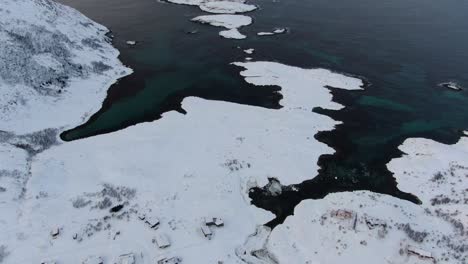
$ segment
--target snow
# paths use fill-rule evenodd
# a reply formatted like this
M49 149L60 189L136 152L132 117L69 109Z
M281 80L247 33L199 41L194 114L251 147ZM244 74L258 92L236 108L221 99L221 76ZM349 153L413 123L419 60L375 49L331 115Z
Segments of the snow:
M2 45L0 53L0 127L6 131L13 131L18 134L24 134L52 127L65 127L81 123L92 113L98 109L106 94L107 88L119 78L129 74L130 70L122 65L118 59L119 52L110 45L105 35L108 31L106 28L92 21L73 9L51 1L33 0L2 0L2 6L0 10L0 41Z
M408 139L399 148L405 153L402 157L394 159L387 165L394 174L400 190L413 193L423 202L421 206L389 196L365 191L330 194L322 200L307 200L300 203L295 209L294 215L287 218L285 222L272 231L270 236L262 236L257 239L267 244L263 249L281 263L412 263L445 263L449 264L466 263L468 256L465 229L468 223L468 208L466 204L468 183L466 179L468 172L468 137L462 137L459 142L453 145L447 145L423 138ZM340 217L347 214L336 214L339 209L356 214L356 221L351 217Z
M454 82L446 82L439 84L439 86L447 88L452 90L459 91L463 90L463 89L458 83Z
M241 34L238 30L239 27L250 25L252 21L251 17L246 16L242 15L206 15L204 16L199 16L192 19L192 21L201 23L205 24L209 24L214 26L227 28L229 30L220 31L219 35L225 38L236 39L245 39L246 37L245 35Z
M199 5L200 9L206 12L212 13L225 14L229 14L240 13L249 12L254 10L257 8L255 5L251 5L238 2L224 1L206 1L208 2L204 2Z
M212 26L223 27L227 29L236 29L241 27L244 26L250 25L252 22L252 18L244 15L228 15L230 14L224 15L225 14L221 15L209 15L199 16L192 19L192 21L212 25Z
M253 48L249 48L251 49L246 49L243 51L247 54L253 54L254 50Z
M200 5L204 2L206 1L204 0L167 0L168 2L176 4L189 5L199 6Z
M252 24L252 18L244 15L232 15L238 13L242 13L254 11L257 7L254 5L245 4L245 0L226 0L222 1L214 0L168 0L169 2L177 4L193 5L198 6L202 10L206 12L218 14L219 15L206 15L193 18L192 21L209 24L215 26L224 27L229 29L219 32L219 35L228 39L235 39L239 40L247 37L238 31L238 28Z
M137 263L149 263L162 256L172 256L200 263L239 263L238 248L243 247L247 237L258 231L259 226L272 219L272 214L251 205L248 193L250 187L266 185L271 177L287 185L315 177L318 169L316 162L321 154L333 153L333 149L313 138L318 131L331 130L339 122L311 111L316 107L339 109L343 106L333 102L328 86L358 91L363 84L361 80L321 69L303 69L272 62L233 63L245 69L240 73L246 81L257 86L276 85L281 87L283 108L277 110L189 97L181 103L187 114L169 112L156 122L139 124L120 131L72 142L53 144L36 154L30 164L30 179L17 187L24 189L23 200L1 204L0 228L8 231L0 233L0 240L11 250L7 260L13 263L31 263L38 259L55 259L67 264L92 255L100 256L106 261L126 252L136 252ZM205 217L210 215L224 219L229 224L211 231L215 234L211 240L205 238L200 229ZM157 249L151 242L156 232L162 232L171 237L171 248ZM148 216L157 215L160 221L158 230L150 229L139 217L143 212ZM57 226L62 227L61 235L52 240L48 231ZM125 205L119 212L111 213L108 209L121 204ZM74 234L81 238L73 240Z
M282 34L287 32L287 29L285 28L279 28L275 29L271 32L258 32L257 35L260 36L270 36L278 34Z
M236 39L240 40L241 39L245 39L246 37L246 36L242 34L237 30L239 29L234 28L232 29L221 31L220 30L219 35L225 38L230 39Z

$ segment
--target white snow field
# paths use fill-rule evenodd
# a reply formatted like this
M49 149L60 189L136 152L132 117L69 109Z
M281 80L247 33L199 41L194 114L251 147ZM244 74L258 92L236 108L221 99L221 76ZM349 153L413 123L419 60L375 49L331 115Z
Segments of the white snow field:
M252 18L244 15L234 15L232 14L250 12L256 10L258 6L247 4L245 0L172 0L168 0L168 2L178 4L191 5L198 6L202 10L209 13L219 14L217 15L209 15L199 16L192 19L195 22L206 23L215 26L219 26L227 28L229 30L220 31L219 35L224 38L241 40L247 37L238 31L239 27L250 25L252 22Z
M251 5L240 2L224 1L207 1L209 2L204 2L199 5L200 9L206 12L213 13L224 14L228 14L241 13L250 12L256 9L257 8L255 5Z
M52 127L68 127L82 122L98 109L106 94L107 88L119 78L130 73L130 69L124 67L118 59L119 52L112 47L105 35L108 31L106 28L90 20L75 10L52 1L38 0L2 0L0 7L0 41L2 45L0 53L0 130L24 134Z
M250 205L248 194L250 186L265 185L271 176L286 184L296 183L314 177L318 168L316 162L321 154L334 152L330 148L314 139L313 135L319 131L332 129L338 122L311 111L315 107L338 109L342 106L331 101L332 97L326 86L355 90L362 89L362 80L321 69L303 69L270 62L234 63L246 69L240 73L249 82L256 85L279 85L284 98L281 102L284 107L278 110L192 98L184 99L182 106L188 113L167 112L158 122L140 124L114 133L67 143L58 143L34 156L29 169L29 180L15 187L23 189L21 198L2 202L1 207L0 226L3 231L0 240L8 254L4 263L31 263L42 260L55 260L61 263L70 263L92 256L101 257L105 263L110 263L122 254L134 253L138 263L153 263L159 256L178 257L187 263L241 263L243 249L252 246L246 240L259 226L272 219L272 214ZM209 240L203 235L201 228L206 217L219 217L224 220L224 227L209 227L214 236ZM162 233L170 242L171 246L161 249L151 241ZM159 218L160 225L146 223L142 215L150 219ZM24 153L3 153L21 158ZM52 236L52 230L60 230L58 235ZM15 185L6 185L7 193ZM22 170L23 162L15 166Z
M252 23L252 18L248 16L242 15L220 14L222 15L205 15L196 17L191 20L197 22L204 24L209 24L213 26L223 27L229 30L220 31L219 35L226 38L241 39L247 38L246 37L237 30L241 27L249 25Z
M1 0L0 17L0 83L0 263L123 263L135 260L135 264L164 263L323 263L448 263L467 263L467 212L468 138L463 136L457 144L446 145L425 139L408 139L400 148L405 154L387 164L403 191L414 193L423 203L418 205L389 196L364 191L331 194L323 199L303 201L286 221L272 231L261 225L273 218L272 214L250 204L249 188L267 185L269 177L277 180L271 191L317 176L319 156L335 151L314 138L316 132L333 129L339 122L313 112L313 108L340 109L341 105L333 102L329 87L351 90L362 90L363 82L359 79L321 69L303 69L274 62L232 63L243 69L239 74L258 89L268 85L280 86L282 108L277 110L190 97L181 102L187 113L167 112L159 121L139 124L120 131L72 142L62 142L56 137L60 131L80 124L99 108L108 87L119 78L132 72L118 61L118 54L105 35L108 30L72 9L48 0ZM251 24L251 18L230 14L206 16L207 23L227 28L228 36L234 37L239 26ZM199 6L201 1L175 1ZM216 19L220 16L236 16L236 19Z
M392 197L365 191L330 194L322 200L306 200L296 207L294 215L287 218L285 223L274 229L269 238L261 237L266 244L265 249L281 263L412 263L433 263L462 264L468 261L468 247L466 226L468 225L468 207L466 203L468 199L468 137L462 137L456 145L446 145L427 139L408 139L399 147L405 154L400 158L392 160L388 165L389 169L394 172L400 189L417 195L423 203L418 205Z

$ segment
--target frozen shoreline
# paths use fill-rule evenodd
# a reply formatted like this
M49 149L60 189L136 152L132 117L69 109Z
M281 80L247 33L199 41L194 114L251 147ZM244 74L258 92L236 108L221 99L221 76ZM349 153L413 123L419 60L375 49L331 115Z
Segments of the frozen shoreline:
M314 107L341 109L341 105L331 102L332 96L326 86L338 87L351 90L360 90L363 84L361 80L321 69L303 69L271 62L233 63L245 69L240 73L248 82L257 86L278 85L284 97L281 103L284 107L278 110L192 98L184 99L182 106L188 113L167 112L159 122L139 124L117 132L53 146L34 157L30 167L31 178L24 187L24 198L21 203L13 202L2 204L2 228L9 231L3 234L1 239L9 252L8 260L26 262L41 259L55 259L66 262L97 254L108 262L123 254L130 252L136 253L139 263L149 263L162 255L177 256L189 262L206 263L221 261L228 263L239 263L239 248L249 247L250 243L244 244L247 237L255 232L263 224L273 218L272 214L251 205L248 193L250 187L266 184L271 176L286 184L295 183L314 177L318 168L315 162L320 155L334 151L312 137L316 132L331 129L339 122L313 112ZM222 227L211 230L214 234L212 240L207 240L200 231L204 217L221 217L226 224ZM161 232L170 239L171 247L155 250L151 239ZM142 212L161 221L158 230L151 230L138 217ZM62 231L58 238L52 238L48 232L57 228ZM108 209L120 204L124 207L117 213L110 213ZM13 235L21 230L23 234L21 240ZM9 153L19 159L22 153ZM190 131L191 138L181 131ZM55 212L52 219L48 212ZM6 193L13 191L10 185ZM22 252L30 252L26 258Z
M0 12L0 39L3 44L0 56L0 91L2 95L0 99L0 126L2 130L22 134L34 132L48 128L69 127L84 122L92 112L97 111L106 95L107 88L120 78L131 73L130 69L123 66L118 59L119 52L112 46L106 34L108 29L92 21L73 9L51 1L4 0Z
M468 183L466 179L468 172L468 137L462 137L456 145L446 145L427 139L408 139L399 148L406 153L401 157L393 160L387 165L394 174L401 190L415 194L421 199L423 205L418 205L389 196L365 191L330 194L322 200L310 200L304 201L296 207L294 216L289 217L268 236L260 238L266 243L266 250L281 263L341 263L348 261L355 263L418 263L445 263L449 264L464 263L468 260L468 246L465 229L468 223L468 208L466 204Z
M446 145L425 139L409 139L399 148L406 154L388 164L402 190L417 195L423 204L417 205L388 196L364 191L331 194L323 199L302 201L293 215L272 231L261 225L273 218L272 214L251 205L248 194L250 187L267 185L269 177L286 186L314 178L319 168L316 162L321 155L334 153L333 149L315 139L314 135L320 131L332 130L339 122L311 111L317 107L337 110L344 106L334 102L328 87L360 91L364 83L359 79L323 69L304 69L273 62L237 62L232 64L242 68L240 75L258 89L270 84L281 87L283 108L276 110L190 97L183 100L185 115L172 111L156 122L140 124L113 133L65 143L56 138L58 131L81 123L100 106L107 88L119 78L132 72L118 61L118 54L105 37L107 30L72 9L47 1L6 0L0 23L8 32L0 30L0 39L7 42L7 50L1 56L22 53L24 42L39 46L10 61L33 61L25 76L10 75L11 69L0 66L2 118L0 122L9 131L0 131L0 208L0 263L34 263L46 260L56 260L60 263L75 263L93 255L102 257L106 264L112 263L122 254L133 253L138 264L155 262L159 257L180 257L184 263L243 263L342 263L346 261L365 263L433 263L463 263L467 261L466 227L468 223L466 200L468 165L468 138L462 137L456 145ZM210 15L198 20L226 28L225 37L243 38L236 28L251 23L251 18L243 15ZM27 78L44 78L39 86L31 86ZM207 224L207 218L224 220L220 225ZM41 46L62 48L48 54ZM200 6L200 1L175 1ZM30 19L20 26L10 21ZM245 49L244 53L251 54L254 49ZM9 102L25 102L16 105Z

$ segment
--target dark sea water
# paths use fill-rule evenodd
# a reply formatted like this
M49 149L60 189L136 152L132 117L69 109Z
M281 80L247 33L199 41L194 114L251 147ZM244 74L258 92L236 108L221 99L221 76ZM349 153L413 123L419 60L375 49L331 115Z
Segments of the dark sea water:
M191 23L190 19L204 13L196 7L169 4L151 0L59 0L76 8L92 19L110 28L115 36L114 44L121 52L121 60L136 71L133 75L124 78L111 88L101 110L83 125L62 134L63 140L73 140L115 131L137 123L156 120L163 112L174 109L183 112L179 104L184 97L194 95L209 99L222 100L279 109L277 87L261 88L248 86L238 74L240 69L228 64L234 61L242 61L246 56L241 49L255 48L254 60L268 60L301 67L322 67L365 77L372 84L363 92L333 91L335 101L345 105L345 109L338 111L316 110L344 123L334 131L320 133L317 138L337 150L336 155L324 156L319 161L322 168L319 177L297 185L299 192L285 190L281 196L270 197L261 188L253 189L251 196L256 205L274 212L279 217L269 224L273 226L292 213L295 205L304 199L320 198L331 192L364 189L390 194L401 198L417 201L415 197L399 192L392 176L385 166L389 160L400 155L397 148L408 137L424 137L447 143L457 142L463 129L468 129L468 0L396 0L386 1L364 0L311 0L249 1L260 6L259 10L248 14L254 18L254 24L240 30L249 37L240 41L223 39L218 36L219 28ZM255 32L268 31L275 27L289 27L290 33L271 37L257 37ZM455 81L467 89L459 92L449 90L437 85L446 81ZM125 44L125 40L138 40L139 44L131 48ZM198 30L198 34L186 34L193 30Z

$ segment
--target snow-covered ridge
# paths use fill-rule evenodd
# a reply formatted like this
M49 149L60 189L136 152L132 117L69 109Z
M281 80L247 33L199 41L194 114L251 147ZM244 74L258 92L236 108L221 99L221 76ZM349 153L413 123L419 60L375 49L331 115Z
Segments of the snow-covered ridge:
M0 129L20 134L29 133L49 128L66 127L82 122L99 107L105 96L107 88L119 78L130 73L130 69L124 67L118 59L119 52L111 46L106 35L108 29L92 21L73 9L49 0L2 0L0 11L0 41L2 45L0 53Z

